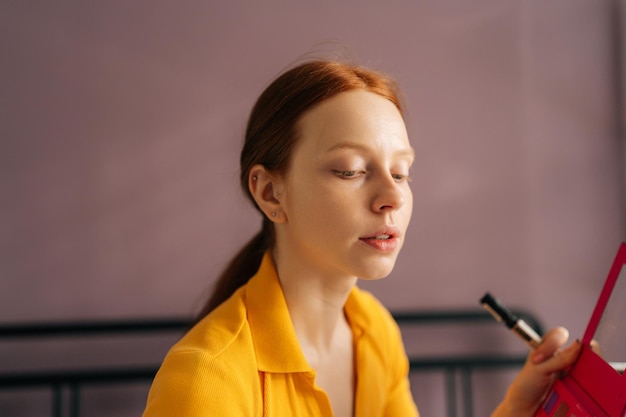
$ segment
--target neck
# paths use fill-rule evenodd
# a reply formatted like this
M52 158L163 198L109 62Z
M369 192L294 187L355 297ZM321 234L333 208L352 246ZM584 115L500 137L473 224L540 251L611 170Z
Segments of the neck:
M316 269L285 259L295 259L290 256L282 259L276 252L274 258L279 278L293 325L303 350L313 349L320 354L332 350L334 345L344 342L342 335L349 333L349 327L344 312L344 306L350 292L356 283L357 277L339 276L333 276L323 273Z

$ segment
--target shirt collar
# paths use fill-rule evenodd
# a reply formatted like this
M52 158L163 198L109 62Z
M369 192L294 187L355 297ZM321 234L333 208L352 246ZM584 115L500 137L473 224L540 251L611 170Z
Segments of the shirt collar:
M370 325L369 317L370 315L366 306L363 304L362 299L359 295L362 291L356 286L354 286L351 291L345 303L344 310L348 321L353 333L354 340L357 341L361 336L365 334Z
M249 321L257 359L258 369L261 371L283 373L300 372L313 372L302 352L294 330L283 293L271 255L268 251L264 256L258 271L248 282L246 294Z

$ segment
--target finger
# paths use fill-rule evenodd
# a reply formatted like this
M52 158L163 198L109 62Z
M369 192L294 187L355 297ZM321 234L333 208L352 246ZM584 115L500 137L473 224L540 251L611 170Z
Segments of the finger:
M532 359L533 363L538 364L551 357L567 342L569 335L568 330L563 327L557 327L548 331L543 338L542 342L532 354Z
M574 363L578 356L582 345L579 341L575 341L570 346L563 350L558 350L550 357L537 366L542 372L551 373L565 370Z
M602 351L600 345L598 341L594 339L590 342L590 346L591 350L600 356L602 356Z

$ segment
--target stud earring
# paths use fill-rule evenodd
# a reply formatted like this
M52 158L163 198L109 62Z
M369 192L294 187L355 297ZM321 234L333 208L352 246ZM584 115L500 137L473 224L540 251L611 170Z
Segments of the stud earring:
M275 212L273 212L271 213L272 217L276 217L277 213Z

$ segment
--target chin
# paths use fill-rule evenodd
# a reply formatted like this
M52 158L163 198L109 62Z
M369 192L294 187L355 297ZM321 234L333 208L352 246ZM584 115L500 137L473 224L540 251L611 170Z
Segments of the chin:
M392 254L388 254L381 256L376 256L369 258L365 258L363 263L361 266L361 275L358 277L367 281L374 281L388 277L391 273L396 265L396 261L398 258L398 252Z
M385 278L392 272L395 265L395 257L392 261L387 259L376 262L375 265L365 265L362 273L358 275L360 279L371 281L379 280Z

